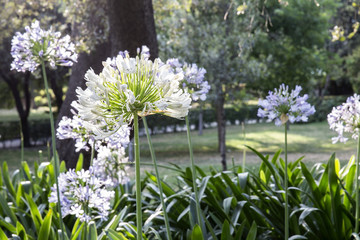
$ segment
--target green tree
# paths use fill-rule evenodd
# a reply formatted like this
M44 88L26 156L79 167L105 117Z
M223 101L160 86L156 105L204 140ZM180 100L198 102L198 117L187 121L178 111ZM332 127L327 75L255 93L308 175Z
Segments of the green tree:
M196 63L207 70L206 80L210 82L212 87L211 93L209 99L212 105L216 110L216 119L218 126L218 144L223 168L226 169L226 146L225 142L226 132L226 127L225 104L234 100L238 93L247 83L251 82L260 75L265 73L265 65L250 56L253 44L257 36L256 25L259 6L257 1L227 1L223 0L209 1L189 1L184 4L178 1L168 1L162 0L155 5L156 17L157 21L160 56L165 59L176 57L181 58L186 61Z
M1 21L0 26L0 51L1 55L0 64L0 80L7 84L8 88L13 95L14 103L18 112L20 120L22 132L24 139L24 146L30 146L30 138L28 122L28 118L30 111L32 98L31 93L31 86L41 86L36 80L36 75L18 73L14 71L10 71L10 65L12 61L12 58L10 54L11 46L11 40L16 31L24 31L24 27L30 24L33 19L40 19L42 24L47 25L57 22L56 27L66 31L66 25L62 25L62 17L59 13L63 5L54 0L46 1L26 1L16 0L14 1L1 1L0 6L0 14L3 19L7 19L7 21ZM57 83L58 79L62 79L66 73L62 72L64 74L56 76L56 75L51 76L51 84L59 105L60 106L62 102L62 92Z
M250 86L254 89L259 90L263 93L278 86L282 83L292 86L297 85L301 85L308 91L316 86L319 93L325 85L324 79L332 70L328 63L333 59L327 48L327 44L330 40L329 30L330 26L329 21L336 8L335 1L329 0L297 0L277 1L273 0L271 1L262 1L261 8L266 16L260 25L262 27L262 31L257 40L252 55L259 60L264 59L267 66L268 75L263 76Z

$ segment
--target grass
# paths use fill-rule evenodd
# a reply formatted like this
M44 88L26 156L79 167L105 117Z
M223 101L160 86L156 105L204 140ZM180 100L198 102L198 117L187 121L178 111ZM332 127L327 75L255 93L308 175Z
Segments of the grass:
M330 131L326 122L321 123L301 124L291 125L288 134L288 143L289 161L294 160L305 155L304 161L310 166L314 163L327 161L332 153L336 152L340 160L348 160L351 155L355 154L356 146L355 141L350 140L345 144L340 143L336 144L331 144L331 137L335 136L334 132ZM159 164L173 163L183 167L189 166L189 155L186 134L186 132L172 133L162 134L151 136ZM246 144L256 149L262 153L272 155L274 152L283 147L284 138L283 127L277 127L272 123L246 124ZM206 171L210 165L220 169L220 157L217 151L217 128L204 130L203 136L198 136L196 131L192 131L192 139L196 164ZM230 169L232 157L237 165L241 165L244 146L244 141L241 126L227 126L227 148L228 146L227 161ZM0 149L0 163L7 161L11 170L15 170L20 164L20 149ZM150 152L147 143L146 136L140 138L141 154L141 160L144 164L151 163ZM259 165L260 159L247 149L247 167L253 168ZM38 148L25 150L25 160L32 162L39 159ZM171 174L166 168L160 168L162 175ZM43 160L47 156L47 152L46 148L40 148L43 152ZM142 165L144 170L152 170L151 166Z

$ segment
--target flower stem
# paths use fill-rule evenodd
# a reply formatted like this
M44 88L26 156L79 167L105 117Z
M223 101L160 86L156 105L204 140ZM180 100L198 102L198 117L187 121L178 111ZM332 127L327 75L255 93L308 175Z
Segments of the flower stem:
M24 160L24 142L23 129L21 121L20 122L20 129L21 145L21 162L25 161Z
M95 149L95 139L92 145L91 151L90 166L93 166L93 162Z
M360 136L358 137L357 154L356 163L356 167L355 192L356 203L355 218L355 233L358 234L359 232L359 168L360 150Z
M288 200L288 176L287 172L288 168L287 149L287 125L286 123L284 124L285 128L285 161L284 176L285 194L285 240L288 240L289 236L289 219Z
M188 116L185 117L185 118L187 129L187 134L189 149L191 163L192 175L193 185L193 189L195 196L196 209L197 217L197 222L203 231L203 225L201 221L201 215L200 204L197 187L196 180L196 172L194 160L193 155L193 151L190 133L190 129ZM204 231L201 232L204 234Z
M59 173L59 162L58 157L56 153L56 148L55 129L54 120L51 103L51 99L50 97L48 84L46 72L45 65L44 61L41 62L44 83L47 99L49 110L50 123L51 127L52 145L52 150L54 158L55 177L55 181L57 190L57 196L58 200L57 205L60 218L60 227L63 233L62 235L62 239L64 239L64 235L66 234L63 223L62 218L61 206L60 199L60 195L58 179Z
M244 143L243 156L242 171L245 172L246 162L246 135L245 128L245 124L246 123L242 122L242 127L243 135Z
M140 156L139 135L139 129L138 116L137 112L134 112L134 153L135 165L136 185L136 212L137 232L137 240L141 240L142 238L142 216L141 197L141 189L140 168Z
M146 117L143 117L143 122L145 129L149 146L151 155L153 162L155 170L157 180L157 184L159 189L160 194L160 198L164 215L166 228L167 234L167 239L169 240L173 239L171 238L171 234L168 216L167 214L166 207L163 195L163 191L161 183L160 175L158 171L157 163L155 154L151 139L149 132L148 126L147 124Z

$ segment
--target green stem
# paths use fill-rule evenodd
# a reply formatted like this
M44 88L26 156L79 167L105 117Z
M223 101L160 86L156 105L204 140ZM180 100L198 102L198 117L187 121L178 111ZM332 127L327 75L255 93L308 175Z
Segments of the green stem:
M287 149L287 125L286 123L284 124L285 128L285 163L284 176L285 194L285 240L287 240L289 237L289 219L288 200L288 176L287 172L288 168Z
M55 177L55 181L57 190L57 195L58 201L57 205L60 218L60 227L63 233L62 235L62 239L64 239L64 234L66 234L63 223L62 218L61 208L60 199L59 185L58 181L59 171L59 162L58 157L56 153L56 147L55 130L54 119L52 110L51 99L50 97L48 84L46 72L45 65L44 61L41 62L44 83L47 99L49 110L50 123L51 127L52 145L52 150L54 158Z
M95 149L95 139L92 145L91 153L90 166L93 166L93 162Z
M185 119L187 128L187 134L189 149L191 164L192 173L193 187L194 192L195 196L196 209L197 217L197 222L201 228L202 230L203 235L204 233L203 229L203 225L201 221L201 215L200 204L197 187L196 180L196 172L194 160L193 155L193 151L190 133L190 129L188 116L187 115Z
M164 215L166 228L167 234L167 239L169 240L173 239L171 237L171 233L170 228L169 221L166 209L165 200L164 202L163 191L160 176L158 169L156 158L149 131L146 119L146 117L143 117L143 122L145 129L149 146L151 155L153 162L157 180L157 184L159 189L160 194L160 198Z
M141 189L140 168L140 155L139 136L138 115L135 111L134 114L134 151L135 165L136 185L136 212L137 232L137 240L141 240L142 238L142 217L141 196Z
M24 138L22 128L22 124L20 120L20 129L21 145L21 162L25 161L24 160Z
M245 172L246 162L246 135L245 128L245 124L243 121L242 124L243 136L244 142L243 157L243 161L242 168L243 172Z
M356 175L355 192L356 203L355 218L355 233L358 234L359 232L359 168L360 150L360 135L358 138L357 154L356 163Z

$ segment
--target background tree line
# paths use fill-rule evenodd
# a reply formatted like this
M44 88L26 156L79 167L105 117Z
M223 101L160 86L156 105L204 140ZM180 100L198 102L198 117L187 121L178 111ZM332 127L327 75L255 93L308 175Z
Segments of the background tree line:
M94 0L38 1L4 0L1 3L0 50L3 56L0 60L0 103L3 108L16 107L19 114L26 146L30 145L27 121L31 109L34 105L33 98L42 87L37 75L19 74L9 70L11 61L10 50L11 39L16 31L20 31L35 18L40 19L43 26L52 26L76 39L80 53L79 61L70 72L64 70L57 74L49 72L52 87L59 112L59 117L70 115L70 104L75 98L75 90L77 86L84 87L83 75L91 67L98 73L101 68L101 61L116 54L121 50L129 50L132 55L136 55L136 48L145 45L149 47L153 58L159 56L164 60L175 57L190 63L195 63L207 70L206 79L213 86L207 102L199 107L215 109L218 126L219 149L223 166L226 169L226 121L225 108L227 104L237 105L242 104L242 100L266 95L267 91L285 83L291 86L300 85L309 93L321 99L326 95L350 94L358 91L360 77L358 68L360 61L360 46L356 26L359 8L357 1L315 0L234 0L230 1L220 0L209 1L193 0L172 0L136 1ZM72 141L61 141L58 145L60 157L66 160L72 167L76 158ZM337 26L342 27L343 37L338 41L332 41L331 31ZM63 86L67 86L66 98L62 90Z

